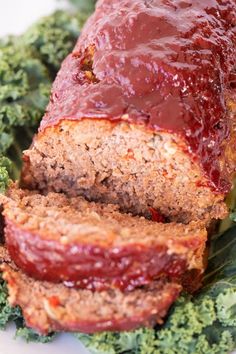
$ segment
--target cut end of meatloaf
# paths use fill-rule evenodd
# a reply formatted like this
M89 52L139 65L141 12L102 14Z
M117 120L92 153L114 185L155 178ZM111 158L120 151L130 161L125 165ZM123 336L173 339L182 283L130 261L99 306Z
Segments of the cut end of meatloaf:
M137 287L148 283L164 275L180 281L185 273L191 270L195 270L199 273L203 273L203 255L207 237L207 233L203 225L196 221L188 225L172 223L167 224L154 222L144 218L120 213L117 206L90 202L81 197L68 198L64 194L54 193L43 195L31 191L14 188L9 189L7 197L3 198L4 209L6 245L13 260L26 273L38 279L56 282L65 282L69 286L98 290L110 285L125 290L131 290Z
M123 293L116 289L111 289L101 292L94 292L87 290L70 289L61 284L56 284L45 282L37 281L27 276L20 271L4 263L1 267L3 273L3 277L7 284L9 295L8 300L12 306L18 305L21 307L26 324L30 327L42 334L46 334L52 331L79 331L85 333L92 333L106 331L115 331L132 330L142 326L153 326L157 323L162 323L162 319L167 313L169 308L179 295L181 289L180 285L162 279L147 286L127 293Z
M104 120L93 120L85 119L78 121L62 120L57 126L49 127L35 137L32 147L24 155L24 168L22 176L22 186L43 191L64 192L70 196L84 195L88 200L117 204L126 212L131 212L135 214L142 214L148 217L152 208L168 220L185 223L195 220L223 219L227 214L227 209L224 201L225 195L216 193L210 188L209 183L197 161L193 161L183 140L173 133L148 131L146 127L142 126L129 124L125 122L116 123Z

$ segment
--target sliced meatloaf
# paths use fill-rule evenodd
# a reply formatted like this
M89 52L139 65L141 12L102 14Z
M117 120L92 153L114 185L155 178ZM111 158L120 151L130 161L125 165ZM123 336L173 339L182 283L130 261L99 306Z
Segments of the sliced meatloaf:
M127 293L123 293L116 289L111 289L101 292L93 292L89 290L82 290L70 289L61 284L56 284L34 280L10 265L2 264L3 277L7 282L9 294L8 300L12 306L18 305L21 307L26 324L37 331L42 334L46 334L52 331L79 331L85 333L92 333L104 331L112 331L131 330L145 325L152 326L158 323L162 323L162 319L166 314L170 306L176 299L180 292L181 288L178 284L162 279L153 283L148 286Z
M218 0L189 2L157 0L152 1L136 0L99 0L94 14L86 25L73 52L65 60L53 86L51 99L38 134L35 138L32 146L24 155L25 166L22 178L23 185L43 191L64 192L72 196L82 195L91 200L118 204L125 211L149 215L151 207L168 219L186 223L194 219L222 218L226 215L225 196L231 189L236 160L235 135L235 100L234 91L235 83L236 33L234 29L236 18L236 0L223 1Z
M44 196L32 191L14 188L9 190L4 202L5 234L6 244L11 257L18 266L29 275L37 279L55 282L64 282L68 286L73 286L95 290L101 290L111 285L123 290L131 290L138 286L147 284L163 275L180 281L187 271L196 271L196 275L203 272L203 256L207 235L205 228L198 221L187 225L172 223L167 224L154 222L141 217L137 217L120 213L117 206L90 202L81 197L69 198L62 194L50 193Z

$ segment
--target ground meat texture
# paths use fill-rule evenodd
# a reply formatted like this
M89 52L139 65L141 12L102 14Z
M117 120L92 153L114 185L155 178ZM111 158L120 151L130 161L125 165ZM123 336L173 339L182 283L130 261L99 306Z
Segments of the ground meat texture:
M89 200L118 204L124 212L130 212L151 217L150 208L154 209L168 220L187 223L194 219L210 220L214 218L223 218L228 214L224 201L224 194L216 194L207 186L207 181L197 163L192 161L186 151L186 146L175 134L149 132L144 128L124 123L115 124L108 121L96 121L87 119L82 121L63 121L58 125L47 129L35 138L31 149L25 152L24 159L23 186L44 191L64 192L70 196L83 195Z
M12 261L8 251L7 250L7 249L4 244L0 244L0 264L4 263L11 264L12 267L14 267L14 265L13 261Z
M132 290L139 286L147 284L164 275L180 282L185 272L194 270L200 275L203 271L203 256L207 235L204 226L197 222L187 225L172 223L167 224L154 222L144 218L120 213L117 206L90 202L81 197L69 198L62 194L50 193L44 196L34 192L14 188L9 190L4 202L5 232L6 244L12 259L23 271L37 279L55 282L65 282L66 286L99 290L112 286L124 290Z
M185 222L198 218L203 219L224 218L226 214L224 198L231 188L236 161L235 150L235 75L236 35L234 30L236 18L236 5L234 0L223 2L219 0L197 1L192 2L156 0L152 1L134 0L99 0L95 12L86 25L73 51L65 60L54 84L49 105L31 149L25 153L25 166L22 181L25 186L59 192L63 191L73 196L82 195L89 199L118 204L126 211L149 216L150 207L171 220Z
M181 288L178 284L162 279L147 286L127 293L123 293L118 290L112 289L101 292L94 292L87 290L82 290L70 289L61 284L55 284L46 282L36 281L10 265L5 264L1 266L3 273L3 277L7 283L9 295L8 300L12 306L19 305L22 310L26 325L32 328L42 334L46 334L52 331L79 331L85 333L92 333L106 331L115 331L132 330L142 326L153 326L157 323L162 324L162 318L166 315L169 308L179 295Z

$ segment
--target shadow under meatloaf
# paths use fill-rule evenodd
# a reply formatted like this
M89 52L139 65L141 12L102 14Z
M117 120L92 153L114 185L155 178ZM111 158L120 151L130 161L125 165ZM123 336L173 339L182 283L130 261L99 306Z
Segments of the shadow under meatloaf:
M7 197L3 197L5 225L5 235L6 245L13 261L27 274L37 279L55 282L64 282L67 286L100 291L112 286L123 291L132 290L140 286L150 283L154 280L164 276L179 282L179 284L189 271L198 279L204 270L203 259L207 235L206 229L200 222L193 222L188 225L172 223L167 224L154 222L144 218L120 213L117 206L90 202L81 197L69 198L62 194L54 193L43 195L14 187L8 191Z
M8 300L12 306L19 305L22 310L26 325L34 329L43 335L51 332L64 330L69 331L79 331L85 333L92 333L106 331L119 331L132 330L142 326L152 326L163 323L162 319L167 313L169 308L177 298L181 290L181 286L177 283L168 281L163 278L139 289L129 292L121 292L120 290L111 288L105 291L99 292L95 292L83 289L82 290L68 288L62 284L55 284L47 282L38 281L29 277L20 271L13 263L9 263L9 259L6 250L0 250L0 254L6 253L4 257L7 263L2 263L3 278L7 283L9 295Z

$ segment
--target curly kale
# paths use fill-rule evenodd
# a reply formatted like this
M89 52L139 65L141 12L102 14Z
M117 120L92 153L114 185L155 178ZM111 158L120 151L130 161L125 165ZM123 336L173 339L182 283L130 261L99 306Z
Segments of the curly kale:
M44 65L37 59L33 57L30 50L15 39L11 39L5 46L0 48L0 153L3 155L14 142L15 138L15 128L20 126L29 127L34 127L40 119L47 103L50 90L50 83L48 71Z
M22 39L25 45L31 49L35 56L39 58L42 63L49 69L50 74L54 76L60 66L62 61L72 49L78 37L81 28L84 22L87 17L80 12L75 15L70 14L66 12L58 11L53 14L53 15L43 18L34 25L23 35Z
M0 193L4 193L6 190L10 182L10 175L12 174L13 166L12 162L6 157L2 156L0 158Z

